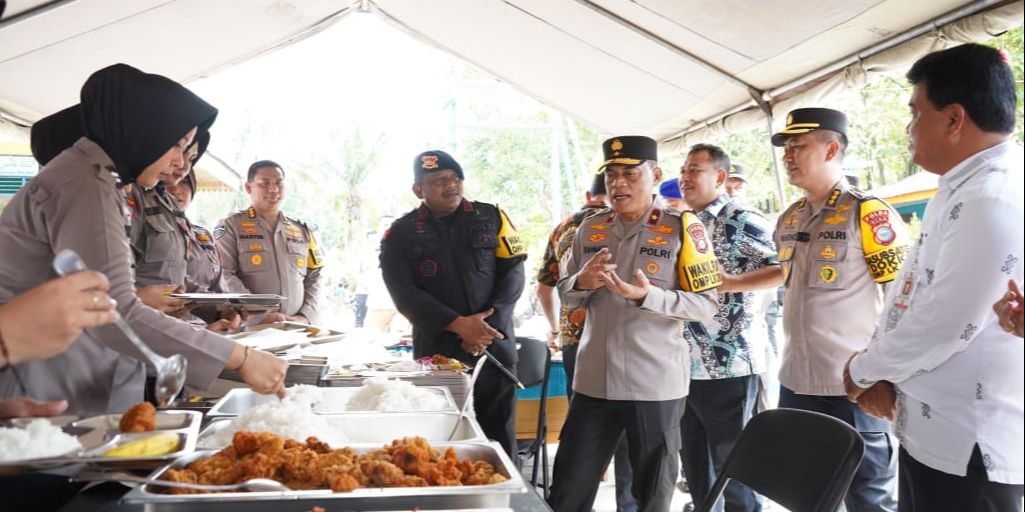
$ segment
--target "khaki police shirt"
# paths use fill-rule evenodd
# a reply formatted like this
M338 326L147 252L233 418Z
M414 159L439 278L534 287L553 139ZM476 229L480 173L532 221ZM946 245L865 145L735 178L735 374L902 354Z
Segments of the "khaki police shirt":
M231 340L172 318L146 306L136 297L132 271L133 258L126 231L128 223L125 196L117 187L112 162L99 146L86 138L81 138L47 165L24 189L18 192L0 214L0 303L4 303L54 277L51 264L56 252L69 248L78 253L89 268L105 273L110 283L110 295L117 301L119 313L154 351L166 357L179 352L188 359L188 383L206 389L223 368L236 344ZM145 375L143 357L113 324L85 330L65 352L47 359L16 365L17 373L26 388L21 388L10 369L0 372L0 399L23 395L42 400L68 399L70 414L121 412L142 400Z
M588 396L611 400L663 401L682 398L688 393L690 361L689 347L683 336L683 321L709 321L719 309L715 289L699 293L683 292L680 286L677 265L681 244L681 220L679 215L652 207L643 219L631 224L625 222L609 208L585 220L577 230L566 269L557 286L564 305L571 308L587 307L587 315L577 359L573 390ZM602 288L595 290L574 290L578 274L587 261L603 248L608 248L617 267L616 272L623 281L632 282L635 269L642 269L652 285L642 303L625 299Z
M190 235L186 228L188 224L175 199L169 195L161 185L148 190L136 184L132 189L126 200L131 216L131 244L135 262L136 286L141 287L158 284L169 284L180 285L185 284L189 239Z
M883 285L874 280L866 260L863 238L863 221L860 209L861 202L872 200L879 201L888 212L885 225L877 224L879 238L889 242L887 252L896 252L902 260L906 248L907 238L902 220L888 205L850 186L845 179L840 179L817 214L805 198L797 201L779 216L774 237L785 280L783 327L787 339L779 375L780 383L798 394L825 396L845 396L842 378L843 367L850 357L867 346L882 308ZM899 269L889 268L891 281ZM868 227L864 235L873 237Z
M186 274L185 283L187 292L197 292L202 293L223 291L220 260L213 236L206 228L190 223L190 254L186 268Z
M311 232L304 224L289 218L279 212L276 225L272 225L259 216L252 207L224 219L215 229L214 234L222 268L222 277L228 292L239 293L278 294L286 297L279 310L286 315L302 314L312 323L319 321L319 302L318 297L322 261Z

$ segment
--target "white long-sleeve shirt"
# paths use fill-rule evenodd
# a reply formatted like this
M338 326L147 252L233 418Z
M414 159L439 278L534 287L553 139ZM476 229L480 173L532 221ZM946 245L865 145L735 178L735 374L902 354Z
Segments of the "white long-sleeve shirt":
M939 179L938 191L926 210L919 240L886 297L884 312L872 342L850 363L851 378L864 388L882 379L894 383L898 390L898 409L894 429L908 453L926 466L963 477L975 443L979 445L990 481L1022 485L1025 430L1025 363L1025 343L1000 329L991 305L1006 292L1008 279L1023 280L1023 165L1022 148L1008 141L965 159Z

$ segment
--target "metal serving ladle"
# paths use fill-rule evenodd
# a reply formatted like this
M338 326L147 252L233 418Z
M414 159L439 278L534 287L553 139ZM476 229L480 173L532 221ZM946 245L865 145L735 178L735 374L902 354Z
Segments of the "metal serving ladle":
M167 358L162 357L150 349L138 336L121 316L116 321L117 327L150 362L157 371L155 383L155 395L161 407L166 407L181 390L184 386L187 366L187 360L180 354L175 354ZM89 269L74 250L64 249L57 254L53 262L53 268L59 275L64 276Z
M123 473L104 473L82 473L74 477L73 480L93 482L104 481L136 483L171 488L178 488L213 492L236 491L263 492L283 492L292 491L289 487L275 480L264 478L254 478L234 484L222 485L212 485L198 484L160 480ZM325 492L331 492L328 488Z
M461 408L452 430L446 440L451 441L453 437L458 430L463 417L465 417L469 405L473 400L473 392L475 384L482 370L484 364L488 359L488 355L482 355L477 361L474 367L463 404Z

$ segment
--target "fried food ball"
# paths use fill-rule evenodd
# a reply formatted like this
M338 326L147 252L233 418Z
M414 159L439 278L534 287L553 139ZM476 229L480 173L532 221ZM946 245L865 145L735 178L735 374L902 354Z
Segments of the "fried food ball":
M146 432L156 430L156 410L152 403L147 402L143 402L133 406L123 414L119 423L119 429L123 432Z

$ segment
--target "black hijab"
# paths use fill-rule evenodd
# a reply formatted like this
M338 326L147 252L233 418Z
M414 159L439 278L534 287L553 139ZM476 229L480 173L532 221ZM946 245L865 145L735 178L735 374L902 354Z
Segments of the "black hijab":
M115 64L94 73L83 85L81 93L82 128L88 138L99 145L113 161L122 183L132 183L145 168L157 160L194 127L198 126L200 131L207 131L216 118L217 110L180 84L160 75L148 74L125 64Z
M30 144L33 156L41 166L45 166L52 159L71 146L84 135L81 118L81 105L74 105L37 121L32 126L30 132Z

